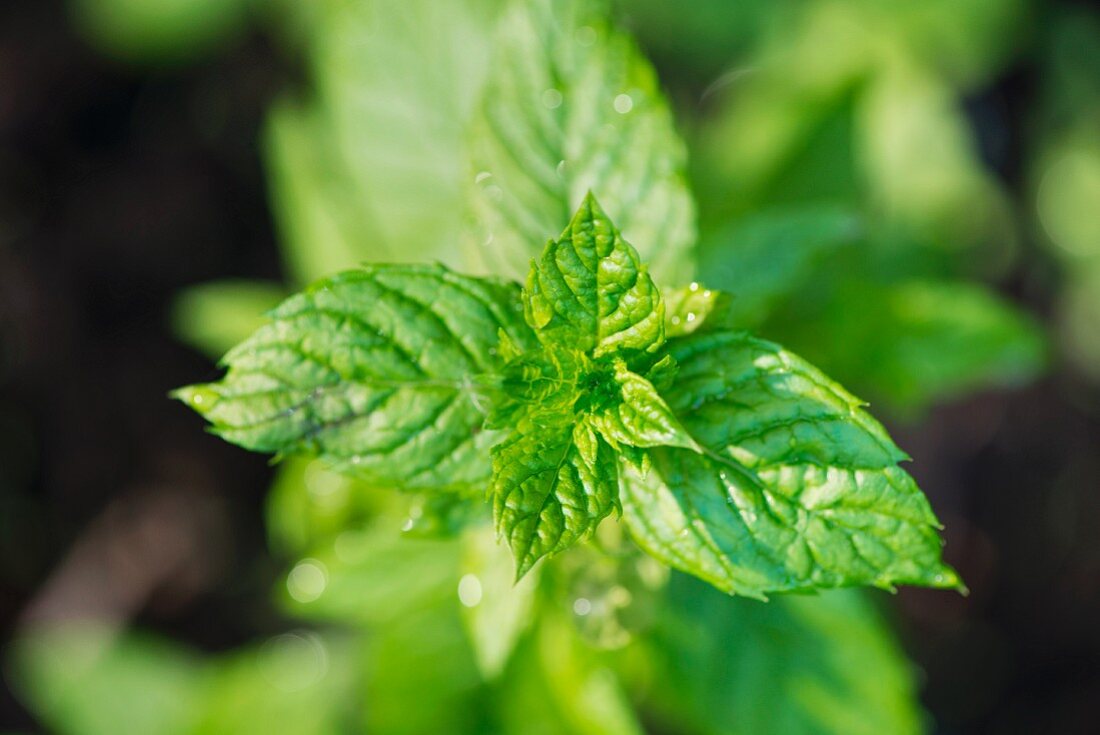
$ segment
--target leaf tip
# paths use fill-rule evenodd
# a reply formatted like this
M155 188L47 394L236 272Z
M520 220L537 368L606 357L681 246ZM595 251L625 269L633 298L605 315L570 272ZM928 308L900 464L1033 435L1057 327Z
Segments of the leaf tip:
M213 408L219 397L216 391L209 384L198 384L175 389L168 394L169 398L181 401L197 412L204 415Z

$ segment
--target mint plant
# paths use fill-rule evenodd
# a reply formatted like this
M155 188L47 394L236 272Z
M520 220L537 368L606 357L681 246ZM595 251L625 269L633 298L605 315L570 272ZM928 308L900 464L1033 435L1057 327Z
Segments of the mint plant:
M961 585L940 559L935 517L900 462L906 458L855 398L805 361L755 334L779 341L897 419L966 392L1023 381L1041 367L1042 337L1022 312L973 279L972 262L1002 263L1002 257L962 258L979 211L993 211L974 148L949 142L965 119L943 103L965 74L896 34L912 13L875 8L873 23L820 23L815 2L756 24L779 7L712 2L714 15L646 0L617 3L645 48L676 52L663 81L601 0L419 0L263 2L267 28L303 58L306 86L286 93L269 111L262 144L286 283L216 282L189 289L176 304L181 338L216 358L228 350L226 379L179 392L228 440L282 459L265 505L271 553L289 572L274 593L288 624L317 627L304 638L278 636L214 656L147 647L132 633L95 667L66 666L86 643L54 642L28 658L38 709L57 732L99 735L82 724L107 703L160 702L159 680L178 682L182 725L112 718L104 732L308 732L451 733L916 734L925 727L912 670L871 595L850 588L808 595L774 593L849 585ZM998 27L993 6L976 15L947 4L929 16L938 28ZM943 188L928 173L964 185L966 217L942 219ZM290 695L276 684L324 659L330 672ZM829 33L843 34L845 64L815 65ZM726 68L753 71L710 87L704 104L682 72L708 83ZM705 74L679 63L709 48L718 56ZM851 47L856 26L877 40ZM257 316L314 281L263 320ZM675 115L660 82L674 86Z
M225 356L227 375L217 383L185 387L176 394L209 420L218 435L245 448L285 455L312 454L373 485L425 493L489 494L497 532L512 547L518 579L540 561L591 535L602 519L620 512L634 540L656 558L733 594L761 597L770 592L862 585L890 588L899 583L962 588L957 574L941 562L936 518L912 478L896 465L906 458L858 401L806 362L775 345L724 326L720 309L725 297L690 285L670 314L646 267L590 193L560 237L550 241L532 266L524 289L497 279L460 276L441 266L377 265L325 279L273 310L271 322Z

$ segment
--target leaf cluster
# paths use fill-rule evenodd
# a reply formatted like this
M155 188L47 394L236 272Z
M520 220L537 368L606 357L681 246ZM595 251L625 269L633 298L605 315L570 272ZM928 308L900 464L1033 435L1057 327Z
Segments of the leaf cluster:
M441 266L371 266L323 280L273 310L270 322L226 355L224 380L178 391L226 440L257 451L320 455L338 470L380 486L431 494L488 495L498 533L512 549L518 578L540 561L591 535L605 517L620 513L635 542L655 557L731 593L761 597L770 592L864 584L890 588L899 583L959 588L959 577L941 562L936 519L912 478L896 465L906 457L856 399L803 360L777 346L725 326L724 297L693 284L666 301L633 248L589 194L566 229L533 262L524 288L493 279L460 276Z

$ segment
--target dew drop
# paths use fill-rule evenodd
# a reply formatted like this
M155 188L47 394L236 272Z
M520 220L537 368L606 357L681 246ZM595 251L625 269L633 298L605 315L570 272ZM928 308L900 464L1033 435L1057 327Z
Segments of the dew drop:
M690 312L686 315L686 321L690 323L691 322L695 321L696 317L696 313Z
M493 175L487 171L481 171L476 175L474 180L476 184L480 184Z
M542 102L545 107L552 110L561 106L563 102L563 95L559 90L552 88L547 88L542 94Z
M689 286L689 291L693 292L697 292L700 288L700 284L697 282L692 282Z
M592 610L592 602L586 598L581 597L576 599L573 604L573 612L578 616L587 616Z
M624 93L615 97L613 104L615 111L621 114L627 114L633 109L634 101L630 95Z

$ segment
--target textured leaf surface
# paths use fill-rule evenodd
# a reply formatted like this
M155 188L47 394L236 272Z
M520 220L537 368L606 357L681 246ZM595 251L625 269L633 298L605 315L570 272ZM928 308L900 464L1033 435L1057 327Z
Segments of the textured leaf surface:
M690 248L695 240L694 206L683 177L685 150L673 128L671 116L651 68L627 36L607 26L601 3L578 0L533 0L515 3L498 28L498 45L481 107L471 131L473 209L480 226L470 250L488 271L521 277L547 234L560 231L589 190L596 192L630 241L637 244L661 282L685 281L691 274Z
M486 409L473 378L499 369L496 347L502 330L519 344L533 341L522 321L517 289L494 282L458 276L442 267L382 266L348 272L319 283L276 308L270 323L224 357L229 372L221 382L184 389L178 394L212 423L214 431L229 441L257 451L318 454L343 471L376 483L409 489L483 487L489 476L488 450L493 437L480 430Z
M617 359L614 380L619 392L611 404L593 413L589 421L612 446L629 445L635 447L649 447L664 446L697 449L697 444L680 423L651 382L627 369L623 361Z
M560 238L547 244L528 276L525 296L528 321L544 344L564 349L575 349L598 357L620 350L644 352L657 350L664 341L664 310L658 291L634 248L626 241L590 193L585 199Z
M497 528L509 543L516 561L517 577L522 576L541 557L559 552L592 531L617 505L617 463L611 448L596 436L585 422L573 423L572 417L553 414L528 418L510 438L493 448L493 474L492 495Z
M896 464L906 458L877 423L862 410L858 401L807 363L772 344L739 333L719 332L683 338L670 343L670 351L680 365L676 384L667 397L684 426L707 451L705 455L665 448L650 450L654 470L644 478L626 469L622 497L624 517L637 541L657 557L728 592L756 596L775 591L867 584L888 588L900 582L942 587L962 586L956 574L942 563L935 517L913 479Z

